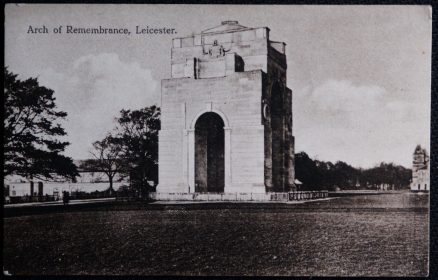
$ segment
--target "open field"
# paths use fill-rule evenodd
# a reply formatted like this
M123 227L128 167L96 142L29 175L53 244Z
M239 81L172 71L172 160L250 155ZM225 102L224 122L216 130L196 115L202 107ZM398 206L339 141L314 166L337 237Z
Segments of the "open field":
M339 198L302 204L236 204L162 205L116 204L71 211L59 211L37 215L24 215L4 218L4 269L13 274L52 274L169 275L345 275L425 276L428 270L428 195L404 193Z

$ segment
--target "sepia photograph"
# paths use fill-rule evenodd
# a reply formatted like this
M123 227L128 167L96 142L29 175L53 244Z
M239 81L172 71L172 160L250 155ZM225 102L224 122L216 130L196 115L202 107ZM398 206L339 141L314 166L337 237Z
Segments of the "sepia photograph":
M4 44L3 167L3 276L40 276L88 275L117 276L240 276L429 277L431 167L431 107L432 7L427 5L300 5L76 4L9 4L5 5Z

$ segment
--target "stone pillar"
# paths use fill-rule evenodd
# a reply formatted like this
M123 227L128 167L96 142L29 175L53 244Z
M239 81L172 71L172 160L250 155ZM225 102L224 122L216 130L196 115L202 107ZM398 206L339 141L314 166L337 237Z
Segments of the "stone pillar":
M188 167L189 169L189 159L188 155L189 145L188 141L189 135L188 130L185 129L183 132L182 154L182 175L184 183L187 188L187 192L189 193L194 191L190 185Z
M188 136L187 134L188 144L188 185L190 189L190 192L195 192L195 129L189 129L187 130Z
M229 53L225 55L225 74L228 75L233 74L235 71L236 65L236 57L235 53Z
M265 144L264 153L265 157L264 162L264 177L265 191L267 192L271 192L273 191L272 172L272 131L270 123L266 121L265 127L264 130L264 146Z
M30 196L33 197L34 193L34 182L32 181L30 181Z
M38 182L38 195L39 197L43 196L43 182Z
M231 128L229 127L224 127L224 138L225 136L224 142L225 140L224 147L224 158L225 164L224 162L225 168L225 183L224 192L229 192L232 183L232 179L231 158Z

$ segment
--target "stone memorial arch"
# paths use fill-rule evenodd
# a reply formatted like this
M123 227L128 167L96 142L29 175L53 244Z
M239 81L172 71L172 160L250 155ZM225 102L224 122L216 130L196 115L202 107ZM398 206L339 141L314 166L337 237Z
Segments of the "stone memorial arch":
M284 192L295 190L294 179L294 138L292 132L292 91L286 87L286 68L285 43L270 41L268 27L252 28L245 27L234 21L224 21L221 25L190 36L173 39L171 53L171 78L162 81L161 109L162 114L161 127L159 134L159 184L156 192L165 193L227 193L242 192L251 193Z

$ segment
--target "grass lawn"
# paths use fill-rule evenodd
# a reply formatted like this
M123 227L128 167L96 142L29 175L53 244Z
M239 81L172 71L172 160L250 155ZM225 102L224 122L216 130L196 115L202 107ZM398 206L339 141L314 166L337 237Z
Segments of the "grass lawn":
M343 198L299 205L258 205L225 207L221 205L191 208L182 206L174 207L170 206L160 210L147 207L108 207L91 211L71 211L4 218L4 269L13 274L42 274L149 275L303 275L322 276L345 275L425 276L428 271L428 223L427 198L398 194L351 198Z

